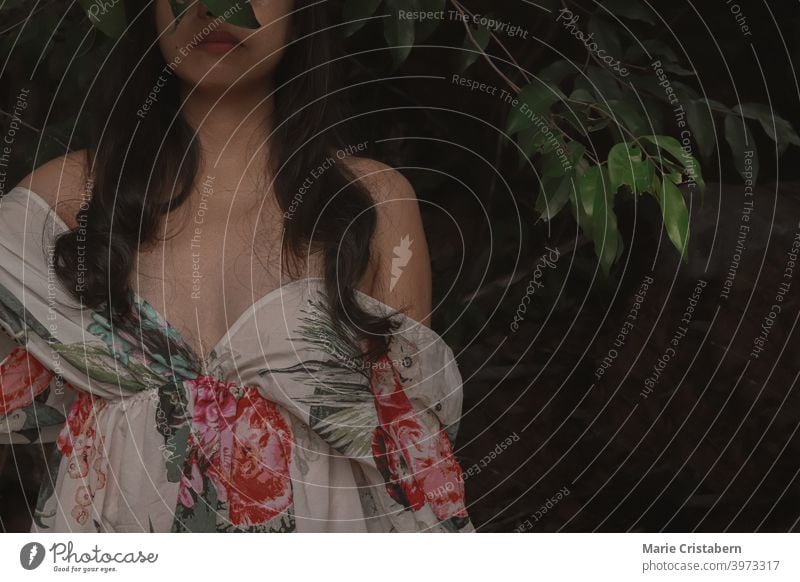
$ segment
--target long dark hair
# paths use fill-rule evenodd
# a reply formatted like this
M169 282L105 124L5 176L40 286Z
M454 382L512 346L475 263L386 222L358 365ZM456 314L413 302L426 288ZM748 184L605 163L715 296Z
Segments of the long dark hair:
M170 73L156 41L156 31L151 0L129 0L125 3L131 25L111 54L88 102L109 105L103 115L93 108L94 127L87 153L87 167L91 168L91 198L77 214L77 228L60 236L55 244L55 272L72 294L88 308L104 307L112 318L130 312L131 304L128 286L138 247L156 239L158 227L164 214L184 203L195 186L200 157L195 131L179 114L180 96L179 80ZM289 41L276 72L275 130L270 139L267 164L279 170L273 179L277 200L285 215L284 266L290 268L312 245L324 252L324 277L328 308L334 325L368 347L366 354L372 358L386 352L388 335L396 328L390 314L377 314L361 307L354 289L369 268L371 239L377 223L372 197L343 163L336 163L305 190L302 202L287 215L298 188L308 175L344 143L335 123L344 119L334 83L340 77L334 12L341 9L340 2L296 1ZM145 115L136 115L161 74L167 78L152 109Z

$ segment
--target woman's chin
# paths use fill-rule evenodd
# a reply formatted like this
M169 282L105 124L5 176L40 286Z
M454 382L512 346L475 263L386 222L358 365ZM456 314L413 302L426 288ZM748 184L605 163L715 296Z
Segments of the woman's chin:
M261 87L266 87L267 85L262 78L253 78L242 75L243 71L240 69L231 69L225 70L225 67L218 66L209 69L207 73L198 77L196 81L188 83L197 91L206 92L227 92L228 94L239 93L245 90L249 92Z
M198 46L192 53L192 59L201 66L205 68L215 67L236 68L245 71L249 68L248 63L247 52L245 48L241 46L236 46L225 43L206 43Z
M236 88L242 88L264 83L264 78L251 66L237 59L231 59L229 54L223 56L207 54L206 58L194 62L192 67L183 71L178 71L178 75L188 84L204 90Z

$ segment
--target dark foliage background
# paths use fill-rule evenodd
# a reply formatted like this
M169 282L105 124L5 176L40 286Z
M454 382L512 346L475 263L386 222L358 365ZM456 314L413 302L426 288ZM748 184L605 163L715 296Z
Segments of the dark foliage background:
M478 463L479 471L465 481L472 519L481 531L786 531L799 529L800 409L796 328L800 283L794 280L761 357L749 355L776 294L800 218L800 148L790 148L780 161L764 132L755 132L761 170L751 231L729 299L720 294L734 252L744 199L742 183L720 134L720 151L702 164L709 191L686 199L692 216L689 260L682 263L663 230L659 205L647 196L619 201L616 207L626 250L608 280L601 276L592 245L582 238L572 216L565 212L547 225L533 208L539 188L534 173L521 165L503 133L509 108L495 97L468 91L450 81L463 54L464 28L459 22L445 22L394 71L380 26L367 26L348 40L350 72L348 97L355 108L354 135L370 144L369 155L400 168L414 184L422 204L433 260L437 310L434 326L454 347L465 383L464 413L459 430L458 455L464 470ZM739 102L768 103L794 126L800 125L796 72L791 61L800 56L800 9L796 3L739 2L754 36L745 40L725 3L659 2L651 3L669 25L650 28L647 37L682 48L710 97L729 105ZM15 22L0 23L0 37L10 57L0 74L0 110L11 111L22 86L30 88L25 131L18 134L7 182L11 186L37 164L63 153L63 143L78 150L81 134L71 135L82 96L69 88L82 86L96 64L90 47L84 45L62 81L65 65L89 27L78 7L68 13L69 33L59 21L65 11L49 9L44 1L36 17L69 47L41 55L43 35L16 46L11 41ZM583 62L586 52L554 22L553 15L524 2L463 1L470 11L524 25L536 39L503 39L521 67L535 73L558 58L556 50ZM26 529L40 474L40 447L1 447L0 455L11 455L3 467L0 516L6 531ZM687 333L650 396L640 397L646 379L665 352L699 278L708 282ZM632 333L607 375L597 382L595 372L612 345L646 275L654 278ZM562 252L556 268L549 270L517 333L508 329L546 245ZM480 58L465 76L503 86L496 71ZM480 461L514 432L522 438L484 466ZM505 75L521 84L521 75L511 65L496 62ZM595 9L595 2L569 2L575 11ZM570 493L555 503L547 501L566 486Z

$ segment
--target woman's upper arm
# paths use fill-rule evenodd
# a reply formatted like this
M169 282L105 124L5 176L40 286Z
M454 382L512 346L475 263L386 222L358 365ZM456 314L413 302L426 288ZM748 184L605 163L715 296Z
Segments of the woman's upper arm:
M46 285L42 264L34 261L38 255L31 251L21 253L26 241L15 227L11 235L7 229L0 247L0 261L4 262L0 298L0 444L46 442L54 441L62 427L75 396L75 391L64 379L53 371L59 361L46 355L52 350L49 340L40 334L50 322L42 323L41 314L38 321L31 311L36 302L33 298L30 305L26 303L25 288L35 289L31 296L40 297L40 285ZM47 162L19 182L18 186L33 191L58 212L68 225L73 226L83 187L83 158L86 152L76 152ZM15 213L4 217L4 224L14 224L25 221L28 216L24 206L10 205L2 210ZM30 240L37 242L43 238L39 235Z
M88 156L86 150L80 150L56 158L41 165L19 182L18 186L31 190L48 203L67 224L71 229L76 226L75 216L90 183L87 178Z
M416 193L407 179L399 172L379 162L357 157L351 164L352 169L371 193L377 211L377 225L371 244L372 260L370 270L361 289L392 308L403 310L407 316L429 327L431 316L431 271L429 253Z

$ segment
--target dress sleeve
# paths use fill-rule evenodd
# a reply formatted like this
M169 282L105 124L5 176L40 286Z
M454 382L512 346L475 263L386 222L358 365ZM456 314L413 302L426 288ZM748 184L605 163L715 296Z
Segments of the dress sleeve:
M68 383L64 365L56 349L54 330L64 331L72 323L61 315L61 290L55 283L46 252L51 248L52 223L44 221L46 214L27 190L18 187L5 194L0 200L0 444L23 444L55 441L76 394L72 387L79 375L73 370Z
M455 455L454 444L462 407L462 382L453 353L440 337L418 322L404 318L405 327L393 336L388 354L369 364L368 376L378 422L372 441L373 457L377 473L364 473L371 486L385 490L393 501L413 512L430 511L438 523L431 531L443 529L457 531L471 530L471 526L466 509L463 473ZM383 503L386 510L391 509Z
M25 444L54 442L65 422L67 414L75 396L74 389L59 376L47 368L22 345L10 338L7 333L0 332L0 444Z
M313 431L331 447L349 460L353 469L370 531L404 531L459 532L474 531L466 509L464 475L456 458L454 444L462 409L462 381L453 352L443 339L429 328L405 316L398 316L399 328L391 337L388 353L376 360L366 361L355 337L347 337L339 326L333 325L323 297L307 302L297 315L297 324L291 337L294 354L284 360L288 365L271 366L259 372L266 381L261 384L262 395L301 415ZM363 304L379 313L389 311L388 307L370 296L359 294Z

